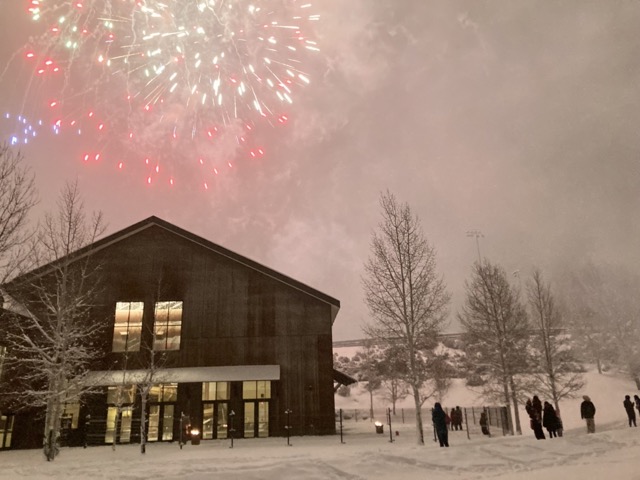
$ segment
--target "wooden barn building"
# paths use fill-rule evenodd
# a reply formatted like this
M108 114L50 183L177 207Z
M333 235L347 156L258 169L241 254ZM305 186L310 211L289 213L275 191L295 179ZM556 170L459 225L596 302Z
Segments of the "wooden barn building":
M335 433L334 382L344 383L350 380L332 368L332 325L340 307L339 301L319 291L158 218L153 216L100 240L78 253L91 252L91 260L101 265L101 294L92 312L106 324L97 347L104 350L99 363L86 378L95 392L80 402L65 405L63 438L68 445L140 442L141 403L139 390L151 377L148 405L148 442L184 440L191 429L198 430L202 439L241 438ZM42 445L44 415L10 410L0 404L0 448L34 448ZM163 354L149 378L148 358L151 351ZM6 348L0 337L0 362Z

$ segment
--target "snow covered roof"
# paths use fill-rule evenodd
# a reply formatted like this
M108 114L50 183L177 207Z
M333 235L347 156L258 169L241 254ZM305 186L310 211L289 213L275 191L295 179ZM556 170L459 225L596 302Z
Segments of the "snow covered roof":
M190 383L220 381L280 380L280 365L240 365L238 366L196 367L174 368L159 369L152 374L151 383ZM89 372L85 378L85 384L93 386L103 386L127 384L139 384L148 381L150 374L149 370L117 370L113 371L97 371Z

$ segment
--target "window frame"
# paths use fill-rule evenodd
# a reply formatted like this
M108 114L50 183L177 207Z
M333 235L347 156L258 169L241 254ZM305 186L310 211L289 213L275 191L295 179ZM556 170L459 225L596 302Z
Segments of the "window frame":
M114 310L114 323L112 345L112 352L117 353L139 352L141 350L142 338L142 332L144 320L144 301L129 300L131 301L117 301ZM118 312L127 312L126 322L118 322ZM139 322L131 322L132 311L140 314ZM123 348L115 348L121 344L118 340L118 335L126 337ZM128 310L120 307L125 305L128 305ZM121 329L124 325L124 330Z
M183 300L164 300L154 302L153 346L152 347L154 351L179 351L181 346L182 326L184 304ZM170 336L169 332L173 332Z

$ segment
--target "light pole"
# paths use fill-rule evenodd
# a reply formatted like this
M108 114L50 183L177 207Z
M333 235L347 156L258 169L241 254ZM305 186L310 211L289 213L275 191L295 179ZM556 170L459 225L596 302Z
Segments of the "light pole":
M484 236L481 231L477 230L470 230L466 232L466 236L469 237L475 237L476 241L477 250L478 256L478 261L480 264L481 260L481 256L479 244L479 238Z

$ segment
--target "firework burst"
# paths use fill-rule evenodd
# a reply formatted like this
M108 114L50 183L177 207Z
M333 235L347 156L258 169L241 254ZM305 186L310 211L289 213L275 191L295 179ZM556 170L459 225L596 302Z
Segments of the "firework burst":
M53 126L77 133L91 131L98 144L117 141L127 143L131 156L147 168L146 180L151 183L165 170L171 183L175 172L191 164L214 175L240 157L255 158L264 154L264 149L252 142L253 133L264 125L277 126L286 123L296 92L311 82L303 66L309 54L319 49L307 32L319 18L313 14L311 4L297 0L30 0L28 9L32 19L46 26L46 31L24 55L32 62L34 75L47 85L48 98L41 100L48 107Z

